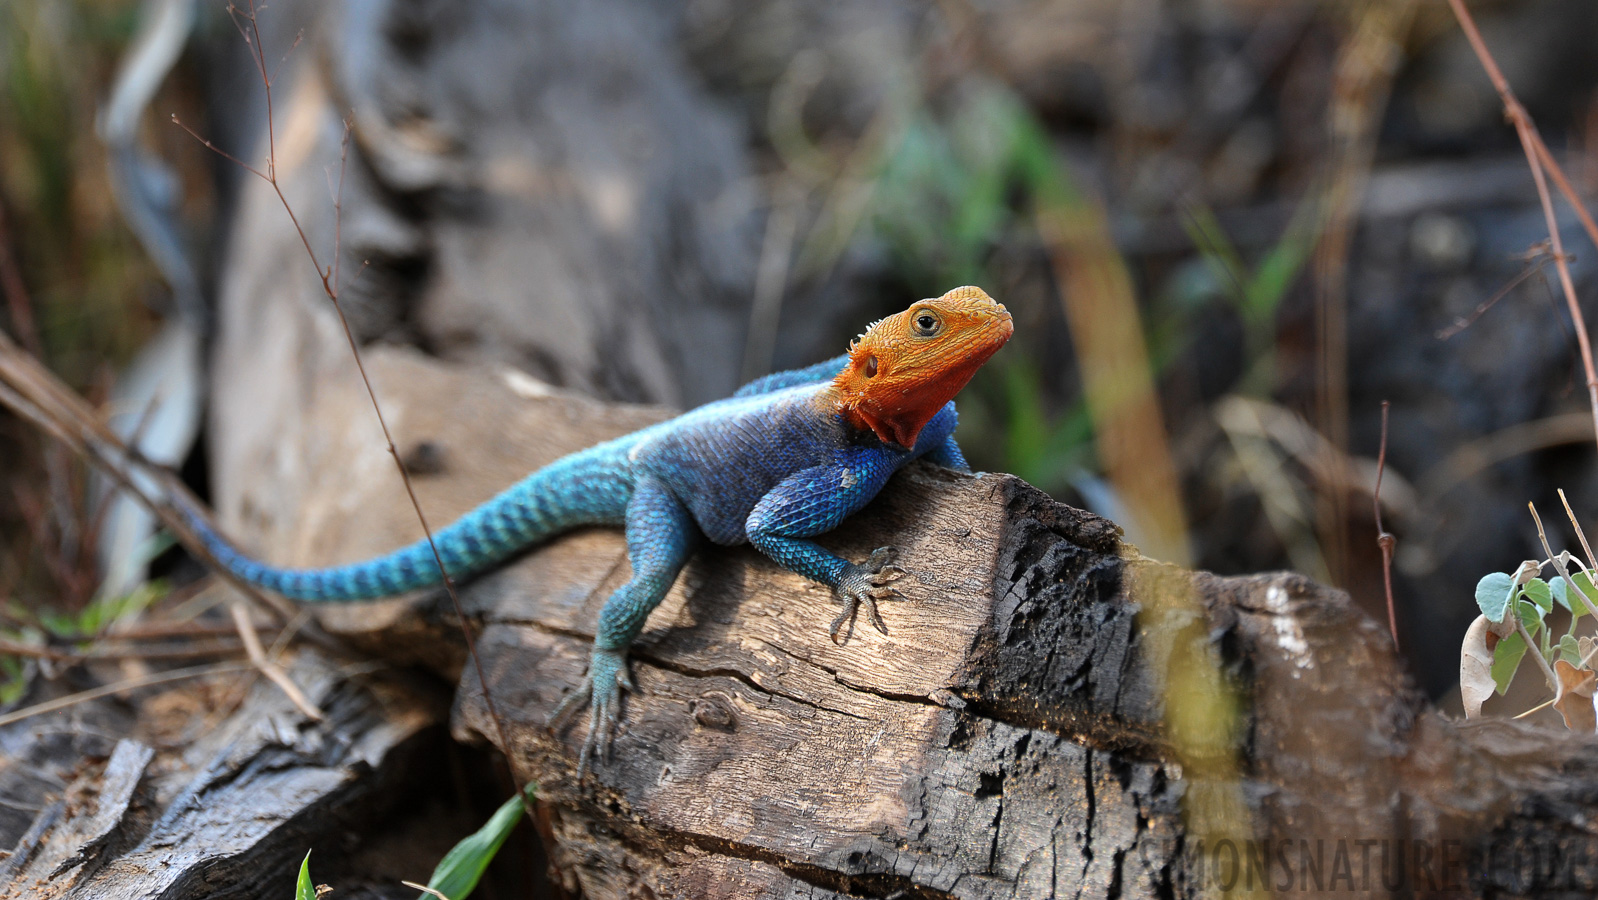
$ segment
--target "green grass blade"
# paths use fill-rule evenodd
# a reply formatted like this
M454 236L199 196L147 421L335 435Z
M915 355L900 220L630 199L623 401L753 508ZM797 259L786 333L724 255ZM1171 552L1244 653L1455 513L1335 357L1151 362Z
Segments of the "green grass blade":
M308 849L299 871L295 895L295 900L316 900L317 894L310 874L308 864L311 853Z
M481 829L456 844L436 867L427 886L452 900L464 900L475 888L483 873L523 814L523 804L519 797L513 796L501 806ZM530 800L534 794L536 785L529 785L526 792ZM421 894L418 900L430 900L427 894Z
M1271 324L1281 301L1300 273L1321 236L1324 219L1319 199L1312 195L1301 202L1280 240L1258 264L1246 290L1245 314L1258 323Z

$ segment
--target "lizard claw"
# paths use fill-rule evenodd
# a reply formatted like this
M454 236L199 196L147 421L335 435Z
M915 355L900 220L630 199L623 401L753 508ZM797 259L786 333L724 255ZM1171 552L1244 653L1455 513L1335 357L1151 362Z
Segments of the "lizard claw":
M908 571L899 566L890 564L884 566L869 577L870 583L876 586L890 584L908 575Z
M843 644L851 633L860 607L864 604L870 623L885 636L888 632L877 606L877 601L902 601L906 599L902 593L890 585L907 575L908 571L889 562L897 554L893 547L877 548L865 563L847 565L834 590L843 604L843 609L829 627L829 635L835 644ZM846 620L850 623L849 632L840 639L840 630Z
M570 715L583 705L590 705L589 729L580 753L578 769L579 779L584 779L591 772L591 764L597 760L609 763L611 748L619 720L622 693L634 691L634 684L629 673L624 652L594 648L588 673L580 686L565 698L549 719L549 727L559 729Z

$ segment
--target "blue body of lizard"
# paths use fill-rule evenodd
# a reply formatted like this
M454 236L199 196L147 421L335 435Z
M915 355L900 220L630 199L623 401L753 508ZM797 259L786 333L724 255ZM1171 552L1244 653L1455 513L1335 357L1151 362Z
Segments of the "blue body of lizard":
M594 718L583 756L605 743L617 717L620 687L629 686L624 653L702 539L724 545L751 544L785 568L835 588L850 615L862 601L879 624L873 600L892 596L880 586L892 569L883 550L863 564L849 563L810 540L832 529L872 499L895 471L920 456L961 470L967 466L951 435L957 421L952 401L933 415L910 448L897 447L852 426L820 400L831 378L850 360L847 355L808 368L780 373L750 383L732 397L701 406L678 417L560 459L490 499L435 535L438 552L453 579L472 575L560 532L587 525L624 525L633 575L601 608L588 683L570 701L592 698ZM199 520L194 521L212 554L238 577L292 598L308 601L348 601L391 595L439 583L442 577L426 540L369 561L324 569L298 570L270 566L244 555Z

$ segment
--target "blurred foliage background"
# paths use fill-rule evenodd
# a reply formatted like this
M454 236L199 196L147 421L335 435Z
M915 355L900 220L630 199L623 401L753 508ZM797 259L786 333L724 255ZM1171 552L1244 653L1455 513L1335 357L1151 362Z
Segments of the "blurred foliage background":
M1017 337L961 398L962 441L977 468L1012 471L1059 498L1114 517L1148 553L1231 574L1288 567L1347 588L1362 607L1386 619L1370 495L1382 400L1393 402L1385 504L1399 541L1397 599L1404 648L1429 690L1444 694L1457 676L1456 642L1474 613L1471 589L1479 575L1540 552L1524 506L1566 488L1582 512L1598 498L1571 325L1549 291L1535 191L1497 100L1444 4L1408 0L1016 0L907 7L879 4L850 42L802 46L813 12L799 4L694 0L672 7L681 55L747 130L767 204L762 270L777 273L764 288L752 284L746 375L801 362L811 348L777 341L777 322L801 313L783 295L848 273L855 324L961 283L982 284L1017 316ZM0 7L0 322L76 387L102 403L115 374L153 333L169 294L117 215L95 118L138 19L138 5L108 0L13 0ZM46 610L77 615L94 597L94 513L82 468L14 419L0 415L0 627L40 627ZM1584 193L1598 186L1597 6L1586 0L1496 0L1472 5L1508 77ZM219 9L206 10L193 47L161 89L145 141L181 175L182 220L198 249L210 248L229 211L231 173L164 119L170 111L220 134L239 80L217 73L218 48L237 40ZM1571 228L1579 289L1590 299L1596 255Z
M96 111L122 48L134 29L137 7L115 3L66 4L21 2L0 7L0 283L5 289L5 323L9 332L89 397L103 400L115 373L153 331L154 314L148 300L163 289L139 247L120 220L110 188L106 154L94 131ZM0 414L0 493L0 596L5 624L32 623L36 611L82 610L96 587L83 467L22 422Z

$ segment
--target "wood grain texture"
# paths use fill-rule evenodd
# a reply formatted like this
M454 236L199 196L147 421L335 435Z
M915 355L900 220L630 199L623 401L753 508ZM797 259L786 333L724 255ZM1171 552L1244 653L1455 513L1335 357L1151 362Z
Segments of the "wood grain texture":
M920 465L896 477L893 487L825 544L850 558L894 542L908 570L907 602L884 607L888 636L860 626L841 648L824 631L835 611L830 593L745 551L705 552L686 572L634 647L634 692L610 763L600 767L600 794L626 812L597 817L569 776L582 726L552 738L542 724L583 670L594 617L608 590L626 578L625 567L580 579L584 590L551 589L550 580L521 581L512 569L475 587L493 603L481 647L496 701L507 717L518 756L554 802L576 804L571 814L611 829L631 819L620 849L572 852L563 860L590 895L610 896L618 852L642 881L658 887L685 878L671 859L624 845L689 846L777 866L798 882L833 891L988 897L1053 897L1064 885L1153 896L1172 890L1180 834L1179 793L1162 761L1122 759L1040 727L1048 715L1004 717L975 711L1002 704L982 694L973 663L983 648L1006 640L993 632L994 584L1011 557L999 552L1010 500L1024 486L1009 476L970 477ZM457 706L457 731L494 737L469 674ZM1114 542L1113 527L1081 514L1075 522L1102 544Z
M371 829L374 815L403 801L394 778L408 767L414 744L442 718L437 694L415 679L376 676L307 650L298 654L288 673L328 715L322 723L308 722L276 688L258 681L232 714L190 746L160 753L130 738L119 741L103 765L78 763L79 776L36 816L30 830L0 862L0 898L27 900L140 898L281 897L291 893L294 872L307 848L327 845L340 828ZM70 712L54 721L18 723L32 729L72 728Z

